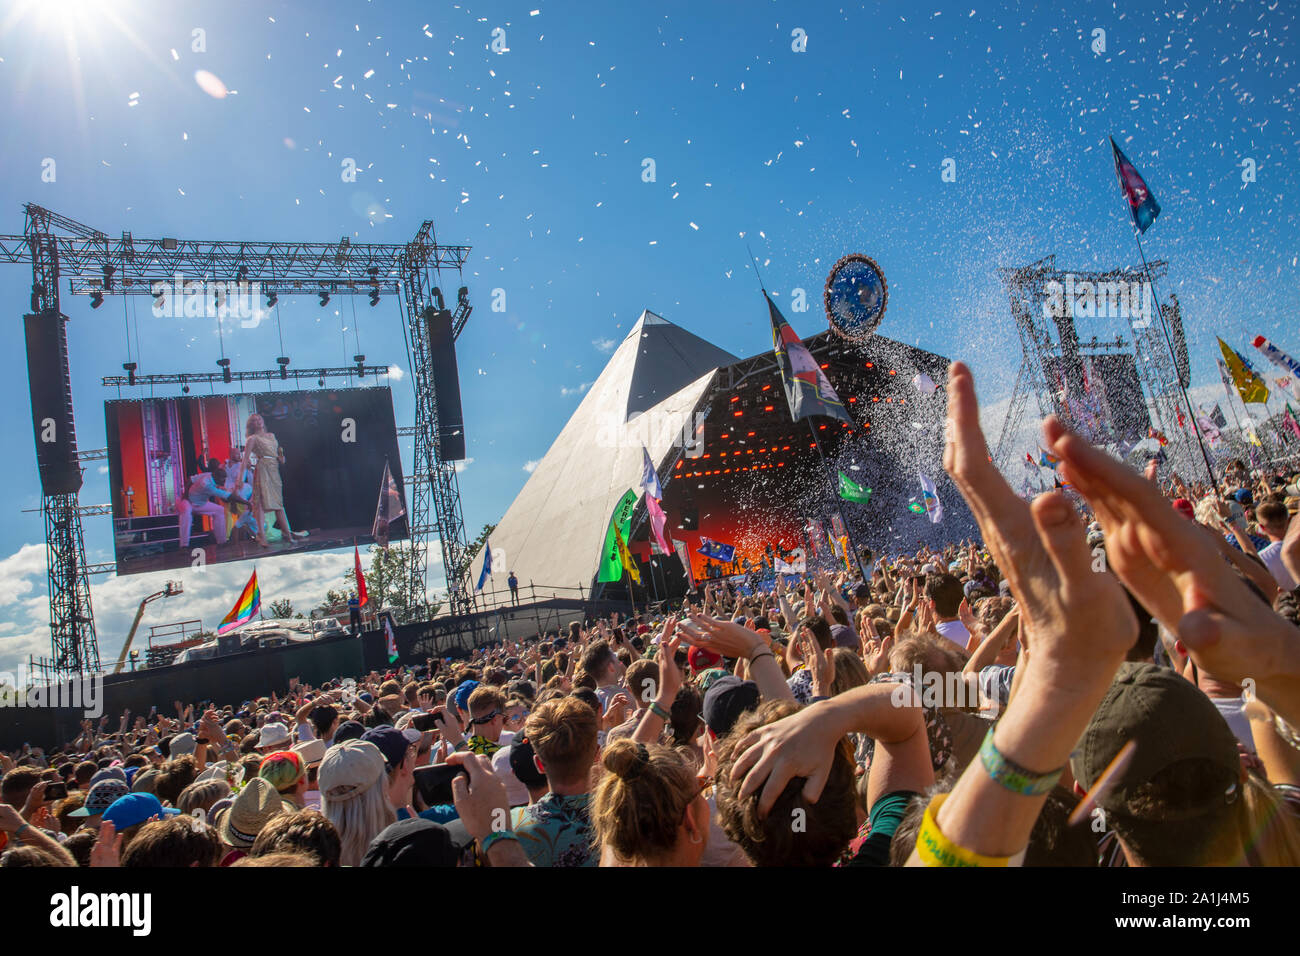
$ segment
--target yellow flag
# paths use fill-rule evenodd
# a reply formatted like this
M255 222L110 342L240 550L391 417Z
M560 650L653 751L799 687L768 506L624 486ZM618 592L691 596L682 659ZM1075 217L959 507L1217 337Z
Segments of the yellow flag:
M619 527L616 523L613 527L621 565L629 574L633 582L639 585L641 581L639 572L632 557Z
M1263 380L1255 373L1246 367L1241 357L1219 337L1218 341L1227 367L1243 403L1266 403L1270 392Z

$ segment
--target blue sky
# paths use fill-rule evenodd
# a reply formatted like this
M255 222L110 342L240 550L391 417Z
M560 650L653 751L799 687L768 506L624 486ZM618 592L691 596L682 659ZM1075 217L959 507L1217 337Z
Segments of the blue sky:
M429 217L442 239L475 247L464 276L477 310L457 345L471 459L460 478L468 530L498 519L639 312L646 307L742 356L771 343L744 244L750 243L780 303L797 287L808 289L814 310L787 315L803 335L825 328L818 301L829 265L850 250L875 256L889 278L890 302L881 333L972 363L986 404L1006 401L1020 354L995 269L1055 252L1063 268L1137 264L1105 137L1116 136L1165 209L1146 239L1147 256L1166 259L1184 310L1198 395L1214 391L1214 334L1245 350L1257 332L1300 354L1297 314L1296 12L1284 2L1165 4L974 4L630 3L203 2L181 5L132 0L16 0L0 16L0 233L21 233L23 201L34 201L114 235L403 242ZM19 365L0 381L0 406L13 446L0 480L9 508L0 531L0 580L12 600L0 612L0 669L48 648L44 571L39 496L21 343L31 273L15 265L0 270L0 298L10 309L0 342ZM282 298L278 310L294 365L340 364L353 353L353 327L370 361L405 364L398 304L316 300ZM120 297L97 309L65 295L80 446L104 446L101 376L118 373L127 353ZM152 318L145 301L136 301L143 372L209 371L219 353L214 321ZM263 595L310 607L351 556L317 555L264 564ZM231 604L248 568L237 565L188 576L185 608L153 605L146 624L199 614L212 625ZM103 653L115 656L137 601L159 583L143 576L93 583ZM274 321L227 332L224 345L236 368L271 368L279 349ZM109 519L86 520L90 560L110 559ZM107 477L89 468L82 503L107 501ZM393 383L399 423L413 416L409 378ZM231 92L216 99L195 83L196 70L212 72ZM341 163L350 157L360 169L355 184L341 181ZM43 159L56 160L56 182L41 181ZM493 289L504 289L506 311L492 312ZM955 160L956 182L941 180L944 159ZM1242 182L1243 159L1254 160L1256 182ZM806 52L792 50L794 29L807 33ZM1095 28L1105 30L1105 52L1093 52ZM642 181L644 159L654 160L655 182ZM504 53L491 50L495 29L504 29Z

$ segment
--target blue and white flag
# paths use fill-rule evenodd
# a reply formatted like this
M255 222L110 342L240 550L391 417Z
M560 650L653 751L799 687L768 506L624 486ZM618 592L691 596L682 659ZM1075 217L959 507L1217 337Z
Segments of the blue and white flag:
M492 572L492 558L490 540L484 540L484 553L485 555L483 564L476 588L476 591L481 591Z
M937 489L933 481L923 474L919 474L922 491L923 505L931 523L940 523L943 518L943 508L937 494Z
M647 496L662 501L663 497L663 491L657 471L644 445L643 446L643 473L640 486Z
M702 536L697 553L725 564L734 562L735 552L734 545L717 542Z

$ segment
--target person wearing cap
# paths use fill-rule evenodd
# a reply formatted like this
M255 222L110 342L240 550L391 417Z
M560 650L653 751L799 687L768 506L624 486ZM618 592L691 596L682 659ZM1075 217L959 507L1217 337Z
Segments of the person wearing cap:
M1300 825L1282 809L1272 788L1244 769L1233 732L1210 700L1192 684L1171 670L1146 663L1123 663L1079 741L1070 762L1079 794L1086 792L1113 763L1119 769L1096 799L1104 820L1113 831L1130 866L1295 865L1300 862Z
M101 826L106 823L112 823L117 835L122 838L122 851L126 850L134 836L144 824L154 819L160 819L181 814L178 809L164 807L157 797L149 793L129 793L120 797L104 811L101 817Z
M262 759L258 771L258 776L270 782L289 809L303 810L308 782L307 766L301 755L292 750L274 752Z
M319 775L322 798L321 811L338 830L342 847L340 861L342 866L358 866L374 836L396 821L396 813L388 797L385 756L374 743L362 740L349 740L329 748L321 764Z
M227 850L220 863L224 867L247 855L262 829L270 820L284 812L285 808L284 802L270 781L261 777L254 777L236 796L230 806L216 817L217 832Z
M363 867L454 867L458 865L465 848L455 843L448 828L439 823L415 817L400 820L381 831L369 845L359 865Z
M82 807L69 813L69 817L73 818L94 828L98 827L103 813L117 800L130 792L126 783L110 775L92 784Z
M366 732L360 740L374 744L384 757L388 796L395 812L403 810L411 803L414 783L414 771L418 756L417 747L422 737L421 732L412 728L399 730L390 725L381 725Z

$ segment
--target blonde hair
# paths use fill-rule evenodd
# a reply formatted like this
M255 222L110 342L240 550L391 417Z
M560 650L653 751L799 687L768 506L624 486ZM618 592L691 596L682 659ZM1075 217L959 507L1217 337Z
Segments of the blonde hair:
M257 412L250 414L246 422L245 432L247 437L248 436L266 431L264 418Z
M341 844L340 865L354 867L359 865L371 841L384 829L397 820L396 813L389 801L386 790L387 776L382 774L366 792L355 796L350 794L343 800L331 800L328 791L322 794L321 811L339 833Z
M231 788L225 779L210 779L205 781L193 783L188 786L179 794L176 805L182 814L190 815L195 808L201 807L205 812L209 811L214 803L231 795Z
M657 744L647 745L620 738L603 752L602 764L605 771L595 793L590 813L597 842L609 847L623 861L650 861L668 857L677 844L678 835L688 807L700 792L693 767L678 750Z
M1300 866L1300 825L1290 809L1273 788L1252 775L1248 775L1244 787L1243 807L1240 811L1240 822L1244 829L1242 836L1244 850L1254 850L1259 866ZM1235 862L1239 865L1249 861L1242 859Z
M870 676L862 659L853 651L847 648L835 648L831 653L834 670L834 676L830 691L831 696L839 695L855 687L869 683Z

